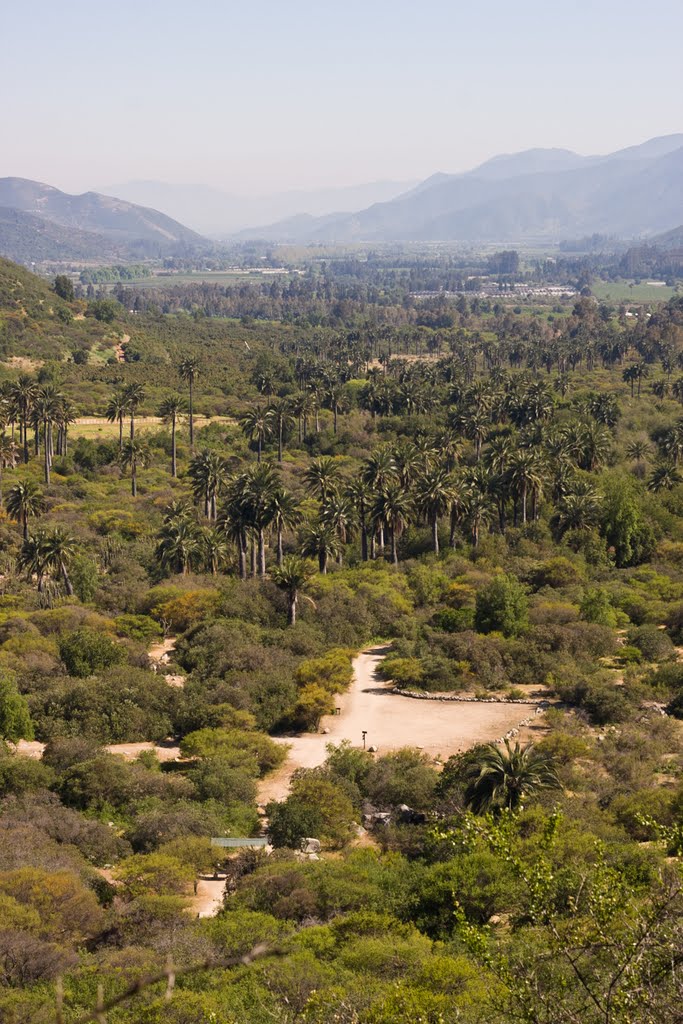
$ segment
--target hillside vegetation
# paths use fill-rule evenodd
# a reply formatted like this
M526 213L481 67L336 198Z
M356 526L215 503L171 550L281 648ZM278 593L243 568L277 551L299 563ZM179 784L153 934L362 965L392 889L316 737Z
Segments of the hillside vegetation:
M683 300L626 309L594 301L584 280L563 279L571 298L530 301L447 293L460 270L449 265L347 258L289 279L136 293L125 283L76 299L70 278L46 282L3 260L0 264L0 507L0 1018L9 1024L106 1023L457 1024L674 1024L680 1016L683 903L680 872L683 837ZM426 697L515 702L534 722L513 735L433 758L419 748L365 750L364 739L329 746L325 763L293 773L287 797L259 807L259 793L288 766L285 738L320 729L351 681L354 654L381 641L386 651L380 674L411 697L385 693L417 719ZM211 917L198 917L200 890L219 869L226 886ZM274 849L227 852L210 839L265 836ZM94 437L84 417L102 420L103 434Z

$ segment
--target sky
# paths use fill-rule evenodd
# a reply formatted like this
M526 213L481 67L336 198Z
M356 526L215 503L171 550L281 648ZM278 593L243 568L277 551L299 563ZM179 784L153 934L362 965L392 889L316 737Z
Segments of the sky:
M496 154L540 146L565 147L584 154L609 152L656 136L683 131L682 0L575 0L564 5L548 0L420 0L317 0L212 0L119 0L113 5L80 0L3 4L0 78L0 176L14 175L44 181L71 192L137 179L206 184L245 195L390 180L418 180L435 172L463 171Z

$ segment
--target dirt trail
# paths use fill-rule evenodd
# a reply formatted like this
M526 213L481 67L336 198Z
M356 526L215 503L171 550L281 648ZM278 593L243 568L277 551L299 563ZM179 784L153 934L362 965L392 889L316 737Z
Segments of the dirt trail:
M105 745L102 749L110 753L119 755L129 762L135 760L141 752L149 750L156 752L159 761L164 762L174 760L180 756L180 748L171 742L156 743L152 741L126 743ZM38 760L42 758L46 744L38 741L32 741L20 740L16 746L17 753L23 756Z
M197 893L191 898L190 909L193 915L202 918L215 916L221 908L226 882L226 877L215 879L211 876L199 876L197 883Z
M125 347L130 341L130 335L124 333L121 340L114 345L116 358L118 362L125 362Z
M175 651L175 637L166 637L164 640L151 646L148 653L151 660L154 671L168 664L170 660L170 655ZM185 681L185 676L180 674L173 674L165 673L165 682L170 686L180 688L184 687Z
M532 700L528 704L518 703L453 702L411 699L391 692L391 684L377 679L377 667L387 653L387 648L377 647L362 652L353 660L354 678L347 693L336 698L340 713L322 718L319 732L277 739L290 747L288 758L280 768L262 781L258 794L260 805L286 797L293 772L298 768L313 768L325 762L327 743L337 744L347 738L355 747L362 747L364 730L366 747L375 746L380 754L406 746L421 747L427 754L444 759L477 743L493 741L520 723L537 703Z

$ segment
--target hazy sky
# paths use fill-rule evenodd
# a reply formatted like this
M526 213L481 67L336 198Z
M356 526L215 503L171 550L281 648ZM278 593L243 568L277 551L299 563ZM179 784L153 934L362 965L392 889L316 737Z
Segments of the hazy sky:
M682 0L576 0L488 0L363 0L139 0L6 3L0 18L0 176L15 175L46 181L70 191L143 177L175 182L203 182L244 193L423 177L437 171L462 171L494 154L538 146L564 146L584 153L603 152L683 129Z

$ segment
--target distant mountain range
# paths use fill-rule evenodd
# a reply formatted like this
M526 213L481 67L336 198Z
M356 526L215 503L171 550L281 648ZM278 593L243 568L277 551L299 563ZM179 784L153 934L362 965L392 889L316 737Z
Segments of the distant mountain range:
M92 192L72 196L49 185L20 178L0 178L0 254L24 262L47 260L92 259L134 259L187 254L209 248L210 244L200 235L162 213L118 199Z
M627 238L651 235L671 228L683 219L683 133L659 138L604 156L585 157L563 149L537 149L493 158L470 172L459 174L437 174L390 201L373 204L352 214L341 212L321 217L291 217L266 227L242 231L237 237L289 242L328 242L447 241L508 243L541 241L546 243L597 232Z
M177 184L143 180L131 181L99 188L101 193L122 198L136 204L162 210L198 231L214 238L225 237L246 228L267 224L297 215L323 216L330 213L351 212L379 202L384 202L395 198L413 186L414 182L381 181L353 186L312 190L296 190L255 197L237 195L205 185Z

